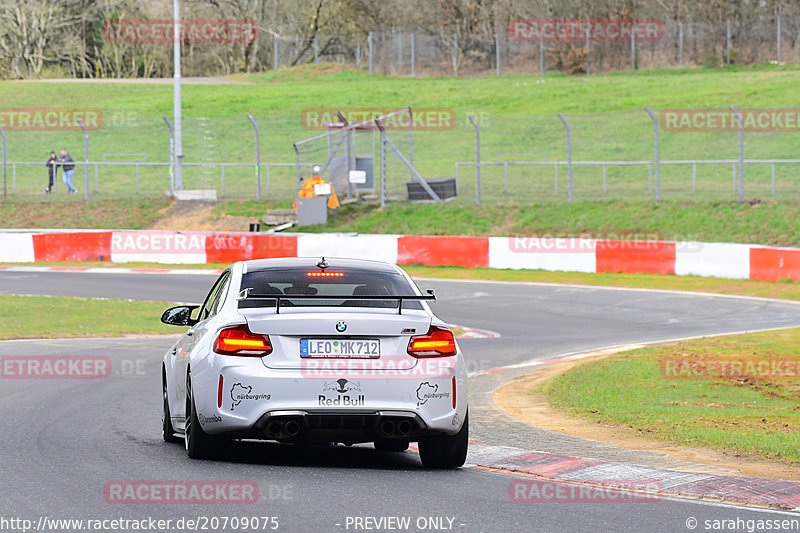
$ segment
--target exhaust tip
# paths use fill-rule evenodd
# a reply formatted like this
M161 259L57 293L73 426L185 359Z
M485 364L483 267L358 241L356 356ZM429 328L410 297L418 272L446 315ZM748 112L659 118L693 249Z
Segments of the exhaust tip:
M395 430L395 423L391 420L384 420L380 426L380 430L383 435L392 435Z
M267 428L267 432L269 436L275 437L279 437L282 433L284 428L284 424L279 421L273 421L268 423Z
M411 422L407 420L402 420L397 423L397 432L403 436L409 435L413 429L413 426Z
M286 423L284 427L285 432L288 436L293 437L297 435L300 431L300 425L297 421L291 420Z

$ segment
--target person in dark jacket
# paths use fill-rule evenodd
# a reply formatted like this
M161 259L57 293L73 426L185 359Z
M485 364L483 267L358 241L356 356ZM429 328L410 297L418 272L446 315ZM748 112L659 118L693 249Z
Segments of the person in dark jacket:
M56 177L58 166L58 160L54 151L51 151L49 158L46 163L48 170L48 185L44 192L49 195L53 190L54 185Z
M76 190L72 183L72 180L74 172L74 160L68 151L61 149L59 161L62 163L63 179L68 188L67 193L75 193Z

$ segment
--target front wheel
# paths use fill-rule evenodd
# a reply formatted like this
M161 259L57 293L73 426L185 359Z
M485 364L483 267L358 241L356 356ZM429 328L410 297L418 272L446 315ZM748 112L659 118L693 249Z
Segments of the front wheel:
M185 433L184 438L187 455L191 458L198 459L210 458L217 452L217 440L212 436L206 433L201 427L198 418L192 391L191 372L187 373L186 394L186 412Z
M457 468L463 466L466 461L468 442L468 414L467 412L461 429L457 434L450 436L429 437L419 441L419 450L421 461L426 468Z

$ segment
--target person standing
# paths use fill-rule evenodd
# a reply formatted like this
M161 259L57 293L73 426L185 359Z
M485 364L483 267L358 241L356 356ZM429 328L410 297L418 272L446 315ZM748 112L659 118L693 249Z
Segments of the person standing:
M61 149L59 161L62 163L63 179L68 188L67 193L75 193L76 190L72 183L73 173L74 175L74 160L68 151Z
M55 182L58 166L58 160L54 151L51 151L48 159L46 163L48 170L48 185L44 192L49 195L53 190Z

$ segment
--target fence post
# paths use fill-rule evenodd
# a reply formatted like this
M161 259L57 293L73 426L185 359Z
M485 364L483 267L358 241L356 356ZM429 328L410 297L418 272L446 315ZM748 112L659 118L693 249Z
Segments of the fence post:
M3 200L5 203L7 196L7 157L6 134L3 128L0 125L0 135L2 138L2 164L3 186Z
M412 31L411 35L410 50L411 59L410 57L411 65L411 76L415 76L416 50L416 33Z
M368 50L369 76L373 75L373 33L371 30L368 34Z
M727 18L726 25L726 63L729 67L731 63L731 20Z
M679 56L680 66L684 66L684 33L683 24L679 22Z
M453 60L452 58L453 64L454 76L458 78L458 34L454 32L453 37L453 44L454 42L453 51Z
M590 38L589 33L587 30L586 39L586 73L587 75L591 75L590 52Z
M570 125L563 113L559 113L558 116L563 123L566 129L567 155L568 181L568 203L572 203L573 193L573 181L572 158L571 130Z
M781 61L781 12L779 6L778 13L776 23L776 39L777 57L777 61Z
M385 208L386 204L386 185L387 187L386 178L386 144L384 132L381 129L380 141L380 169L381 191L380 202L381 200L381 209Z
M319 62L319 47L317 34L315 33L313 40L314 62L317 63Z
M542 39L540 39L539 44L539 50L540 70L540 74L544 75L545 71L544 50L544 43Z
M739 122L738 135L739 165L739 201L744 202L744 129L743 118L740 112L737 111L734 106L729 106L730 109L737 118Z
M166 116L162 116L162 117L168 128L169 132L169 153L170 167L169 165L170 173L170 181L169 185L170 189L170 193L172 194L174 190L174 135L172 125L169 120Z
M631 31L631 42L630 40L631 48L631 67L632 71L636 71L636 55L635 36L635 32Z
M658 118L649 107L645 107L645 111L649 114L653 122L654 128L654 146L655 168L655 177L656 199L657 203L661 199L660 178L660 152L659 129L659 125Z
M279 65L279 61L278 48L279 44L277 35L273 35L273 70L277 72Z
M468 114L468 118L472 124L475 130L475 156L476 160L475 164L476 168L476 204L480 205L480 127L474 116Z
M397 38L398 46L398 51L397 49L398 57L397 66L402 68L403 56L402 52L403 50L403 31L399 29L398 34L398 40Z
M496 65L496 76L501 77L501 59L500 38L499 33L496 33L495 38Z
M256 197L257 201L261 201L261 179L260 156L260 133L258 124L251 113L247 115L254 128L255 153L256 167L256 187L257 185Z
M356 47L356 67L360 67L361 65L361 45L359 42Z
M77 118L76 122L77 121L81 127L83 131L84 143L84 166L85 182L84 186L85 190L84 195L84 200L87 201L89 200L89 139L88 130L83 120Z

